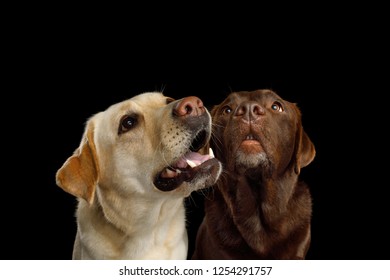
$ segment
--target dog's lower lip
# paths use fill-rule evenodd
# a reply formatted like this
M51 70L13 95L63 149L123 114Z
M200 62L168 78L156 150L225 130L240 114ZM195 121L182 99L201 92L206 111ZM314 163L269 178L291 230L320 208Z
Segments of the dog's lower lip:
M241 145L260 145L260 142L256 140L251 139L249 140L245 139L247 140L242 141Z
M241 144L240 145L240 150L248 154L258 153L263 151L263 148L260 142L256 140L252 140L243 140Z

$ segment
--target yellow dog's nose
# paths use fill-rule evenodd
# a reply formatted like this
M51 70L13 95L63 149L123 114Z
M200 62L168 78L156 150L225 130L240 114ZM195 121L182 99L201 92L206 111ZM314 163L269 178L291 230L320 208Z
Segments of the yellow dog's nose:
M205 108L202 101L197 97L193 96L189 96L189 97L184 98L177 103L173 110L173 113L177 116L181 117L194 116L199 116L205 113Z

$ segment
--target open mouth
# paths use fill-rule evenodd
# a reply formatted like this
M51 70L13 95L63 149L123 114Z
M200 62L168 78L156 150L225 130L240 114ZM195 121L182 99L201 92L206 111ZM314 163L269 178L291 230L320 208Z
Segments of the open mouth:
M170 165L166 167L160 172L156 175L154 182L155 186L160 190L165 191L170 191L175 189L179 186L184 182L188 182L192 180L197 174L206 172L214 166L217 161L214 157L213 151L210 147L209 154L203 155L197 152L200 149L206 144L207 136L207 132L202 129L196 136L190 146L188 152L183 155L179 160Z

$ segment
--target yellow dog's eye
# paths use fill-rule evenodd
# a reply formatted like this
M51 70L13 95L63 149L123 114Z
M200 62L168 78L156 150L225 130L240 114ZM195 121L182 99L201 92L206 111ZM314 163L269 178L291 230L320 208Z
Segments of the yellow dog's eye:
M284 110L282 106L281 103L280 103L276 101L271 105L271 109L275 111L281 112L285 111Z
M123 117L122 118L120 122L119 131L118 129L118 134L124 133L128 131L134 127L137 123L137 119L136 116L131 116L127 115Z

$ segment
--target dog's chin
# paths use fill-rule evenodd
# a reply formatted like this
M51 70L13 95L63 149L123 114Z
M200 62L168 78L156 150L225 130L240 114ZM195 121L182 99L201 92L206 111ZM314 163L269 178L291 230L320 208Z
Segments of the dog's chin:
M235 161L236 165L237 166L242 168L247 169L257 168L263 166L268 166L268 162L269 162L268 158L265 152L247 153L239 150L237 153Z
M173 169L169 168L165 168L155 176L154 184L157 189L165 192L182 189L182 190L185 195L189 195L190 192L213 185L219 177L222 171L222 165L216 158L212 157L204 161L200 164L192 167L189 165L183 168L179 168Z
M252 137L249 140L248 138L241 142L240 146L238 148L236 160L236 165L240 167L245 169L249 169L256 168L265 164L268 162L266 154L260 142Z

